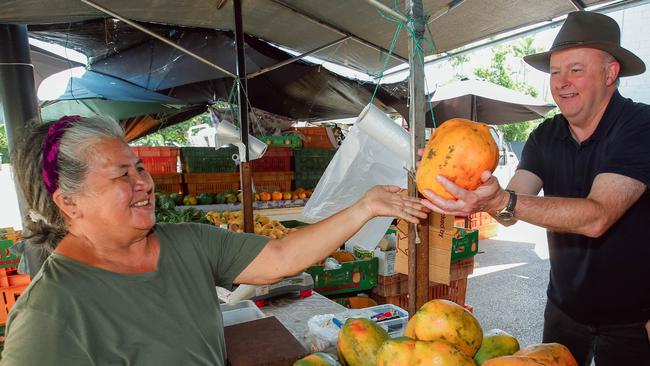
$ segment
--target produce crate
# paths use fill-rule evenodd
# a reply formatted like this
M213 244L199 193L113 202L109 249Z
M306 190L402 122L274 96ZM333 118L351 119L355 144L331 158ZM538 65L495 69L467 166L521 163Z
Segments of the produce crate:
M309 189L315 188L323 174L323 171L296 171L294 174L294 189L300 188Z
M134 153L140 158L145 157L177 157L179 154L179 149L176 147L160 147L138 146L132 146L131 148Z
M155 186L156 192L167 193L183 193L181 181L181 174L177 173L166 173L153 175L152 176Z
M262 158L254 160L251 163L253 172L282 171L291 171L291 164L292 150L289 148L272 148L268 147Z
M12 269L18 266L20 261L20 257L10 252L9 248L14 245L14 241L9 239L0 239L0 271L4 271L6 269Z
M298 149L294 151L294 171L298 172L315 171L323 172L327 167L337 151L337 149L329 148L330 149L316 148L305 148L303 149Z
M237 191L240 186L240 172L229 172L225 173L183 173L183 179L187 194L192 195L197 195L203 193L221 193L230 190Z
M465 305L467 285L467 278L457 280L452 280L449 286L443 284L431 283L428 290L428 296L427 301L435 299L444 299L452 301L462 306ZM379 304L393 304L406 309L408 308L408 293L392 296L382 296L371 292L370 297L375 300Z
M182 147L180 150L182 163L184 172L190 173L223 172L234 172L238 171L238 166L232 158L233 155L239 153L238 148L234 147L229 147L217 149L213 147Z
M331 128L327 127L299 127L291 129L295 131L303 138L303 147L308 148L332 148L336 146L335 138Z
M379 275L377 286L372 289L372 293L382 297L393 296L397 296L408 293L408 276L400 273L388 276ZM450 269L450 280L452 281L466 279L469 275L473 273L474 263L474 258L469 258L451 264ZM430 281L430 286L439 284Z
M265 135L257 136L258 139L264 142L271 147L280 147L298 148L302 147L302 138L295 134L288 134L286 135L275 136L273 135Z
M326 270L323 265L313 265L306 270L312 277L314 281L314 290L323 295L331 295L369 290L377 285L377 277L378 263L376 258L366 259L340 263L342 267L338 269Z
M179 153L179 149L174 147L142 147L132 146L131 149L142 161L147 171L152 175L170 173L177 173L177 165Z
M202 193L221 193L229 190L238 191L240 188L240 172L234 172L232 173L187 173L183 174L183 178L188 195L195 195ZM278 191L282 192L291 190L291 184L293 173L281 171L282 172L263 172L253 173L252 178L256 188L257 192L271 192Z
M293 172L289 171L277 171L273 172L253 172L252 178L257 192L272 192L276 191L283 192L291 190L291 184L293 176Z

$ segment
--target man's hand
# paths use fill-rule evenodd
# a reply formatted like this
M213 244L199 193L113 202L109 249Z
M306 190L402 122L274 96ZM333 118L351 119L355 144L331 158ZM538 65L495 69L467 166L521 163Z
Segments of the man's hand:
M498 180L488 171L484 171L481 177L482 185L473 191L469 191L462 188L440 175L436 178L440 184L444 186L447 191L457 198L457 200L448 200L434 193L430 190L424 190L423 195L428 199L421 202L427 207L436 212L444 214L462 216L467 216L475 212L495 212L505 207L508 201L508 195L500 186ZM424 149L418 149L417 152L420 157L422 156ZM419 167L419 160L415 165Z

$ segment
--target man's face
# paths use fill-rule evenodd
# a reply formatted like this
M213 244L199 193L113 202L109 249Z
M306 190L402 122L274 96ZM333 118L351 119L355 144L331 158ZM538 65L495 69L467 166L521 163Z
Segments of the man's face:
M579 125L589 123L605 108L610 98L611 88L615 81L619 70L618 62L608 56L605 52L591 48L570 48L552 53L550 60L550 84L552 96L564 116L570 123Z

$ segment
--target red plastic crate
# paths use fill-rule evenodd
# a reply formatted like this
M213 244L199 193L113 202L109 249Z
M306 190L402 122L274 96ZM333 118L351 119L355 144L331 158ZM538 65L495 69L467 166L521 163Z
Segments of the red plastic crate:
M155 190L158 192L167 193L182 193L183 191L181 181L181 175L178 173L163 173L152 175L155 186Z
M262 158L258 159L252 161L252 168L253 172L284 171L291 171L291 166L292 148L273 148L269 147Z
M203 193L222 193L228 190L238 191L240 184L240 172L228 172L224 173L183 173L183 180L187 189L187 194L196 195Z
M298 127L292 129L299 133L303 139L303 148L333 148L337 146L335 138L331 128L327 127Z
M467 282L467 278L457 280L452 280L449 286L443 284L431 283L428 290L428 296L427 300L440 299L444 299L452 301L462 306L464 306L466 298ZM409 297L408 293L392 296L381 296L371 292L370 297L379 304L386 304L388 303L396 305L404 309L408 309L408 303Z
M144 147L132 146L131 149L143 162L148 172L153 175L156 174L173 173L177 173L177 161L179 154L179 149L175 147Z

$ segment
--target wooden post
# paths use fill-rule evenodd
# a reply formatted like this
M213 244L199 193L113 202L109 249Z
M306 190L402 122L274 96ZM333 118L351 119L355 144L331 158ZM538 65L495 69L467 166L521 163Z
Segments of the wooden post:
M409 88L410 105L409 116L409 125L412 149L411 156L413 171L415 170L415 163L419 158L416 150L425 146L425 134L424 130L425 122L425 100L423 55L418 55L417 51L420 46L420 38L424 35L425 27L425 20L423 14L422 0L406 0L406 11L409 21L408 26L410 31L409 44L409 65L410 69ZM428 225L425 221L422 225L409 225L409 232L409 307L408 311L412 316L428 299ZM409 174L409 195L413 197L418 196L413 174Z

